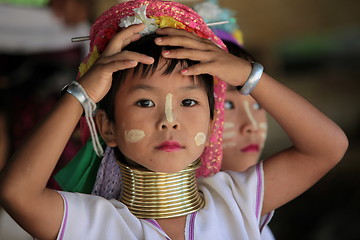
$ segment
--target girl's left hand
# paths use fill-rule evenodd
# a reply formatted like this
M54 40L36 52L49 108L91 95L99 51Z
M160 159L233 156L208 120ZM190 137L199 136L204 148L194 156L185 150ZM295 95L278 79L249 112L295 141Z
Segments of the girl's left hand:
M166 35L155 39L155 44L162 46L178 46L183 48L162 51L162 55L164 58L187 59L201 62L197 64L183 69L181 72L184 75L192 75L209 74L217 77L231 85L236 86L243 85L250 73L252 68L249 62L231 54L222 49L209 40L199 37L192 33L183 30L171 28L163 28L156 31L159 35Z

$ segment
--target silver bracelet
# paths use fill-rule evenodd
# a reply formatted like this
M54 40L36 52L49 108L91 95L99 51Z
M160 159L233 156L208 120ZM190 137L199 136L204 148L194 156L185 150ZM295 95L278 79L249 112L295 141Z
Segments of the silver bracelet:
M64 87L61 91L61 95L62 95L66 92L72 95L73 96L80 102L84 109L92 109L92 111L95 111L96 107L96 105L93 101L87 94L85 90L83 88L77 81L74 81L64 86L66 87Z
M66 92L70 94L76 98L81 104L84 110L85 114L85 118L89 128L90 134L92 139L92 143L95 153L99 156L103 156L104 152L98 137L96 127L93 118L96 109L96 105L94 101L88 96L86 92L83 88L77 81L74 81L64 87L61 92L62 95Z
M252 62L252 70L248 78L243 86L238 86L236 87L240 94L244 95L248 95L251 93L258 83L262 75L264 68L261 64L254 62Z

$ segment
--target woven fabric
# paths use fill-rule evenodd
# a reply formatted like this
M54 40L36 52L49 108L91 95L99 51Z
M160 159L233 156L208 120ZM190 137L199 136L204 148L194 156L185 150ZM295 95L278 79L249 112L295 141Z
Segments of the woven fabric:
M121 191L121 186L122 184L120 180L121 178L121 173L120 168L116 161L112 148L107 147L102 161L99 168L96 179L94 187L91 194L101 196L107 199L118 199L120 195Z

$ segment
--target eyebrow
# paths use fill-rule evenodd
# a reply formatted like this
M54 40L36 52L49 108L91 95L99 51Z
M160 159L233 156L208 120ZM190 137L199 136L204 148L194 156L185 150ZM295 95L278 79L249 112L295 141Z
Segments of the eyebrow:
M149 85L143 84L139 84L137 85L136 85L132 87L131 88L129 91L130 93L138 90L151 90L155 88Z
M183 87L179 89L186 90L203 89L203 87L197 84L193 84L195 85L191 85L184 87Z
M130 93L134 92L138 90L147 90L151 91L155 89L155 87L145 84L139 84L137 85L132 87L129 91ZM197 84L193 84L195 85L184 86L186 87L181 87L180 90L187 91L191 90L202 89L203 87Z

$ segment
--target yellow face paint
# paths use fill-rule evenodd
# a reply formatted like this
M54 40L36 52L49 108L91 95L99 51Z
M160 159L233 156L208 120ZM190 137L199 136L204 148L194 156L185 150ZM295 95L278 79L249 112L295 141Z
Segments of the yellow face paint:
M140 141L143 137L144 139L145 135L144 131L140 130L132 129L133 130L125 131L125 139L127 142L134 143Z
M236 125L234 123L230 122L224 122L224 129L232 128Z
M173 95L170 93L168 93L166 97L165 106L165 113L167 121L171 123L175 120L174 119L172 111L173 107L172 109L172 99Z
M199 146L205 144L206 140L206 136L205 133L201 132L198 132L195 137L195 142L197 146Z
M225 141L229 141L227 142L223 142L222 147L225 148L235 147L236 145L236 143L232 141L226 139L231 139L235 137L236 136L236 132L234 130L230 130L235 127L235 124L232 122L224 122L224 126L223 139Z
M259 128L265 131L261 132L261 136L264 141L266 140L267 136L267 132L268 126L267 122L263 122L259 123Z
M228 143L223 143L222 146L224 148L228 148L237 146L236 145L236 143L234 142L230 142Z
M247 115L249 119L253 125L256 130L258 128L258 124L251 112L249 104L249 102L245 100L244 103L244 108Z
M223 135L223 139L227 139L235 137L236 133L237 132L232 131L231 132L227 132L225 133L224 131Z
M267 129L267 123L266 122L263 122L259 123L260 130L261 129L262 129L266 131Z

